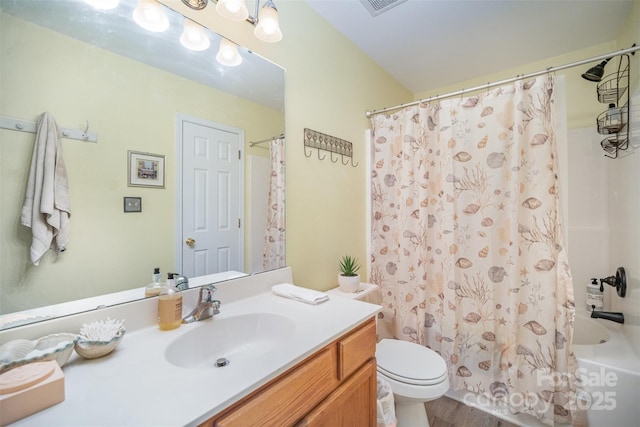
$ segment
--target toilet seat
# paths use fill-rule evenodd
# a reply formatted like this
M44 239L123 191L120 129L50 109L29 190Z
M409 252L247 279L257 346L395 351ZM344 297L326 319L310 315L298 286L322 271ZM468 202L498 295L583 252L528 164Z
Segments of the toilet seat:
M386 377L402 383L418 386L431 386L443 383L448 379L447 367L443 358L432 350L417 344L405 341L387 339L383 339L377 344L376 351L376 356L378 368L378 372L382 374Z

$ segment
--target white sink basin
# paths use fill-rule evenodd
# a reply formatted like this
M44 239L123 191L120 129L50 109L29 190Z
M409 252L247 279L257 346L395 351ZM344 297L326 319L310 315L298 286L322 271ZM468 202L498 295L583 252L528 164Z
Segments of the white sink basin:
M172 364L179 367L197 369L206 369L215 368L218 360L224 358L232 365L243 361L252 360L278 349L295 332L295 324L288 318L281 315L269 313L253 313L226 317L215 317L202 322L206 324L193 324L188 326L197 326L195 329L175 339L168 347L165 353L166 360Z

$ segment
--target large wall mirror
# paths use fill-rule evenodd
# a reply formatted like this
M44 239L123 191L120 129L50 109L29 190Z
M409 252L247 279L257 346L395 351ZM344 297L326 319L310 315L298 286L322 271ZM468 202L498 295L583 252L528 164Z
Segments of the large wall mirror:
M215 61L221 36L205 28L210 47L203 51L188 50L179 41L187 18L162 5L170 26L165 32L149 32L132 21L136 0L122 0L115 10L98 10L81 0L34 1L0 0L0 117L35 122L45 112L51 113L60 127L84 130L97 134L97 143L65 138L60 139L68 176L71 208L71 236L66 252L47 251L37 267L30 261L31 230L20 223L36 134L12 129L0 128L0 328L24 324L34 311L45 317L61 314L57 308L47 315L44 307L68 306L71 301L86 300L95 307L115 301L101 297L115 293L129 299L142 298L155 266L163 273L176 272L190 277L207 275L213 281L284 266L284 245L265 247L271 236L264 233L275 205L283 207L283 181L278 192L270 185L276 167L283 176L284 164L273 160L271 140L284 132L284 69L240 46L241 64L228 67ZM129 177L130 159L146 152L164 159L164 186L132 186ZM230 241L207 250L199 236L193 245L191 232L227 228L235 232ZM124 197L141 198L141 212L124 212ZM215 170L220 160L235 161L234 172ZM205 154L213 159L202 168L189 162ZM224 179L208 180L207 175L225 175ZM278 231L284 234L283 218ZM189 223L193 231L183 228Z

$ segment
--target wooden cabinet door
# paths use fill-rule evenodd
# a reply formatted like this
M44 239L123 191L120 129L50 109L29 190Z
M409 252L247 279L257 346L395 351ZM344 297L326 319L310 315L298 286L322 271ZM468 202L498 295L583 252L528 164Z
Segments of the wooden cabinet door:
M375 427L377 423L377 407L376 403L377 383L376 361L375 358L370 360L305 417L298 425L308 427Z
M375 319L371 318L360 327L346 336L339 339L338 344L339 363L338 370L339 378L341 381L347 378L371 358L375 356L376 346L376 326Z

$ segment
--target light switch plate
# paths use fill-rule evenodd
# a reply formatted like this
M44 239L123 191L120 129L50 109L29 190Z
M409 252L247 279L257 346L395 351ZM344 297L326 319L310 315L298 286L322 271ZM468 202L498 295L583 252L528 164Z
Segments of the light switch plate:
M141 201L141 197L124 197L124 212L127 213L137 212L141 212L141 206L142 202Z

